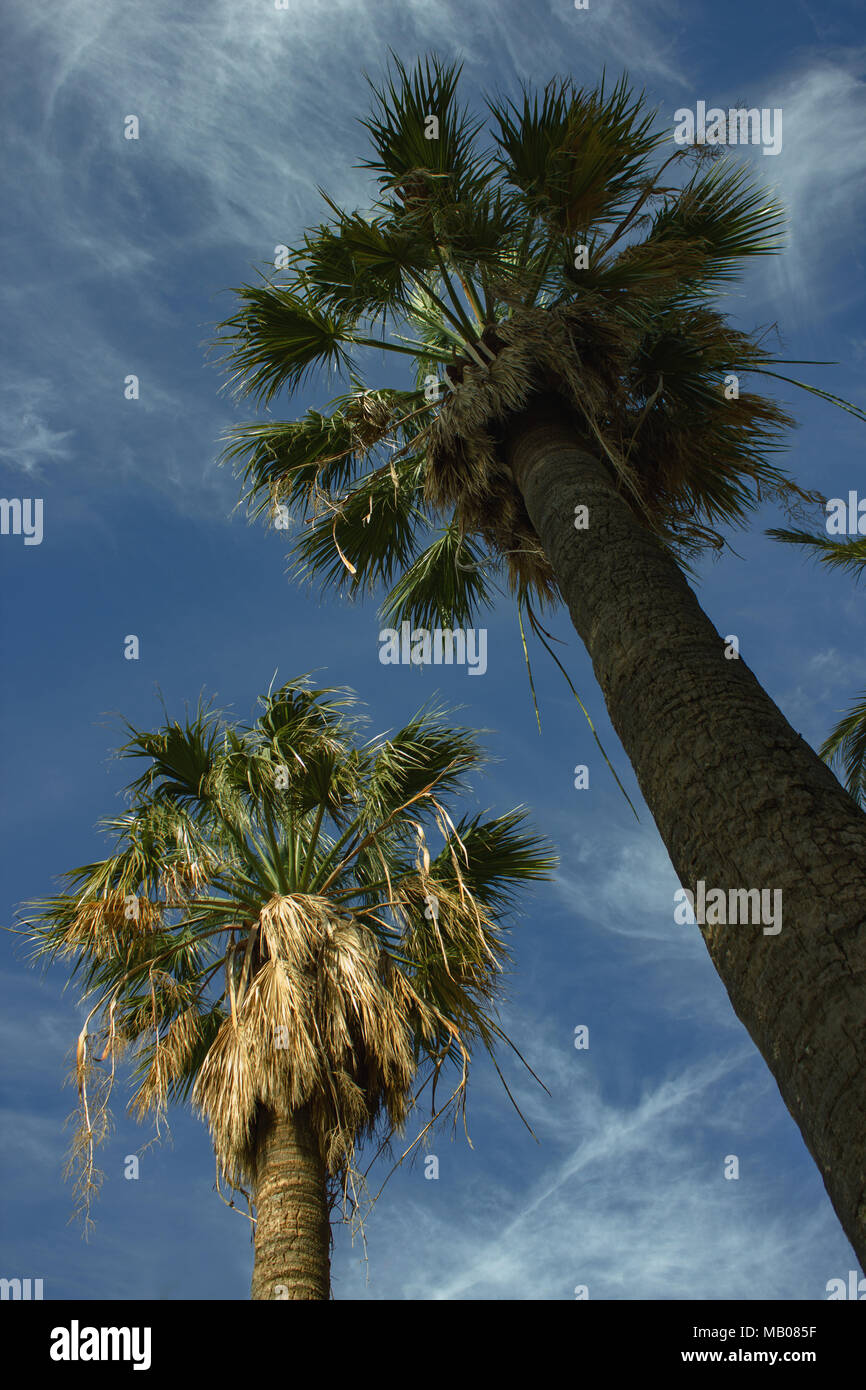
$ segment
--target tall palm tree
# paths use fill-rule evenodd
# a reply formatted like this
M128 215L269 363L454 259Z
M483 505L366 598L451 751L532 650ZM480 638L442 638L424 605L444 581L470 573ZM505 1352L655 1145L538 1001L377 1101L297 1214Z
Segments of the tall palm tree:
M846 788L859 805L866 810L866 692L864 692L831 731L821 745L820 754L831 766L836 765L844 774ZM799 545L809 549L828 568L849 571L858 579L866 573L866 538L836 539L825 534L815 534L796 528L772 528L766 533L784 543Z
M432 58L408 71L399 61L374 93L368 131L379 195L366 213L345 211L326 197L326 221L306 232L271 275L238 291L242 303L220 330L237 392L268 402L324 365L342 371L349 389L327 410L280 423L269 417L234 430L227 452L241 471L250 512L302 521L293 550L299 572L352 595L384 583L386 621L462 626L490 601L500 574L537 631L542 605L564 603L591 657L608 710L683 886L782 891L784 924L778 935L752 925L703 924L701 932L734 1008L766 1060L823 1176L834 1207L862 1263L866 1257L866 818L703 614L685 576L696 555L723 542L719 526L744 523L757 501L776 496L791 512L815 500L771 461L790 418L774 401L739 386L747 372L791 381L760 339L731 325L712 301L744 262L779 249L784 212L728 157L678 168L699 152L676 145L625 83L587 92L562 79L515 102L489 100L490 132L457 101L458 69ZM374 349L390 351L417 371L405 388L366 385L360 369L376 370Z
M187 1098L208 1122L219 1177L256 1207L253 1299L329 1297L330 1214L342 1192L345 1215L360 1210L357 1146L366 1137L385 1143L403 1127L420 1089L456 1068L456 1083L435 1118L463 1107L472 1046L506 1040L494 1014L506 952L501 918L524 881L546 877L555 862L540 839L525 831L523 812L453 820L447 805L483 760L474 737L431 706L391 737L362 742L350 692L312 689L303 677L262 698L263 713L250 725L230 724L209 705L149 732L132 728L120 755L148 760L146 768L129 786L129 809L102 824L117 837L110 856L65 874L66 892L32 904L24 925L39 957L68 959L91 1007L78 1041L75 1073L81 1104L72 1159L85 1203L99 1184L94 1151L109 1129L109 1098L119 1062L131 1048L137 1087L129 1107L139 1118Z

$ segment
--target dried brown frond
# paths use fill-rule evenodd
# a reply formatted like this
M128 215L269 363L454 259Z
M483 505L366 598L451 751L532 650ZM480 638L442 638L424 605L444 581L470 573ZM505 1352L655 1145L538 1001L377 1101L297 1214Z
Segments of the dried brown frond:
M162 907L143 897L130 898L118 892L112 892L95 899L83 899L78 905L65 930L59 938L58 955L63 956L77 955L83 948L96 960L103 960L122 955L136 939L159 928L162 921Z
M259 914L262 959L237 1006L236 1020L226 1018L199 1071L192 1100L208 1121L218 1160L229 1182L255 1181L255 1128L260 1110L291 1111L308 1104L330 1174L344 1174L360 1137L370 1132L380 1112L387 1113L390 1125L399 1128L405 1117L415 1069L413 1042L418 1002L410 988L393 990L393 970L373 931L320 897L299 894L273 898Z

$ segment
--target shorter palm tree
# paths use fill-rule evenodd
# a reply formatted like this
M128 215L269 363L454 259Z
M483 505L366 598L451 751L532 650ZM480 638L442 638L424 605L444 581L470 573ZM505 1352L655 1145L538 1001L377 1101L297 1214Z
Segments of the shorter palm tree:
M120 1059L131 1052L136 1088L129 1107L138 1118L153 1112L158 1129L169 1102L187 1099L208 1122L218 1177L256 1206L253 1298L328 1298L331 1216L342 1193L344 1217L362 1210L357 1153L363 1140L386 1142L402 1129L421 1089L431 1082L431 1120L464 1110L472 1045L507 1041L495 1017L506 953L501 919L522 881L547 877L554 861L543 841L524 830L524 812L453 820L447 804L484 760L473 735L451 724L442 710L428 706L391 737L363 742L351 692L315 689L302 677L261 698L262 712L250 725L231 724L208 704L149 733L126 724L130 736L118 754L148 760L145 770L128 787L129 809L102 822L117 838L111 855L65 874L65 892L30 904L24 926L39 958L69 960L91 1006L78 1040L74 1070L81 1106L71 1162L85 1207L99 1186L94 1151L110 1129L109 1099ZM436 1082L456 1066L448 1100L436 1109ZM434 856L428 845L437 831L444 843Z

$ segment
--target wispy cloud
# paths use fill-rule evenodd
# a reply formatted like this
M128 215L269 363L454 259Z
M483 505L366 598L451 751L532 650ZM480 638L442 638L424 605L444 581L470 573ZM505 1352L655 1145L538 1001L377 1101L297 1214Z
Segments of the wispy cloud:
M594 86L603 67L616 79L625 70L637 84L663 82L684 86L689 78L680 52L687 11L677 0L618 0L618 4L593 4L579 11L571 2L547 4L545 15L540 15L537 6L503 7L490 1L481 8L486 21L495 24L514 71L520 78L545 81L556 74L570 76ZM460 18L465 17L465 7L460 7ZM456 21L457 2L453 4ZM561 54L558 62L552 55Z
M767 1179L746 1161L761 1127L753 1084L743 1072L744 1053L726 1055L675 1072L628 1108L605 1101L589 1074L556 1066L562 1052L552 1044L543 1071L559 1071L555 1112L520 1094L545 1152L554 1154L517 1200L504 1181L498 1193L485 1170L485 1203L474 1188L423 1181L424 1196L377 1208L371 1243L371 1296L416 1299L573 1299L578 1285L587 1285L590 1299L696 1299L821 1297L825 1280L834 1275L845 1248L817 1188L813 1209L794 1229L785 1219L781 1193L769 1201ZM339 1266L341 1297L360 1279L348 1255ZM743 1163L739 1180L725 1180L723 1161L732 1151ZM379 1245L389 1253L388 1267L376 1266Z
M866 686L866 661L858 652L846 653L834 647L814 653L801 668L801 679L783 693L782 703L788 718L807 731L814 746L822 742L842 713L847 711Z
M765 85L758 104L783 109L784 146L781 154L772 161L774 168L762 172L775 182L789 215L786 254L773 258L771 282L774 294L787 296L801 314L819 308L825 315L850 304L850 276L837 279L838 288L828 302L828 286L843 254L850 259L850 248L858 242L866 208L866 78L863 73L864 50L842 52L830 52Z
M0 386L0 457L8 466L39 477L46 464L68 459L72 452L70 441L74 438L74 430L52 428L47 420L59 410L56 395L51 383L47 379L7 380Z
M590 925L617 936L671 946L678 952L684 938L676 933L673 922L673 896L679 884L669 858L655 828L651 824L617 833L600 831L589 835L583 829L573 837L571 850L568 855L569 872L557 874L556 884L565 902Z
M132 253L151 244L155 233L163 237L194 196L198 246L221 241L261 242L262 252L314 197L317 183L334 176L340 194L361 181L346 164L344 153L363 83L357 57L372 37L372 9L348 3L306 5L279 12L271 5L239 7L227 0L187 13L164 1L133 12L119 0L64 0L50 14L35 7L15 17L19 39L40 54L39 72L27 74L37 91L37 183L32 196L39 199L39 177L52 175L65 207L80 213L92 194L113 195L113 224L108 235L97 236L97 226L74 219L70 231L80 250L116 253L118 227L128 238ZM62 130L71 126L77 138L76 170L112 167L111 190L68 178L70 158ZM174 206L154 225L145 192L169 175L183 178L170 189ZM123 121L130 113L140 118L140 140L123 140Z

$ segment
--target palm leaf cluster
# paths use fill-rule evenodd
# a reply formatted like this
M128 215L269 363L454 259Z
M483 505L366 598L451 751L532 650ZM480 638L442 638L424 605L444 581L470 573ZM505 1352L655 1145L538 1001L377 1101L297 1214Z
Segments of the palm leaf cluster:
M463 1104L472 1045L491 1049L505 1037L495 1018L507 949L501 919L524 881L546 877L554 860L541 840L526 830L523 812L453 819L448 805L482 761L475 739L436 708L426 708L392 736L363 741L351 693L316 689L303 677L262 698L258 719L234 725L210 705L149 732L132 728L119 754L147 764L128 789L129 808L102 823L117 841L110 856L65 874L64 892L30 905L24 926L38 956L69 960L90 1009L79 1039L74 1073L81 1103L74 1152L84 1201L99 1183L93 1153L109 1129L108 1099L121 1058L132 1064L132 1113L163 1115L168 1103L188 1098L209 1123L220 1175L236 1188L255 1181L256 1128L266 1110L285 1114L308 1105L328 1173L347 1190L358 1142L376 1134L385 1142L402 1127L421 1087L432 1082L433 1115ZM436 1082L455 1065L457 1082L445 1105L435 1109Z
M809 500L771 460L790 418L774 401L745 390L728 400L725 378L752 372L784 377L762 339L735 329L711 303L746 261L779 248L783 213L731 159L701 160L673 186L665 171L696 153L679 147L659 161L671 131L653 129L653 116L622 80L611 90L585 91L562 79L515 102L488 101L489 129L458 103L458 67L430 57L409 72L398 60L385 84L373 88L373 112L364 125L374 148L363 164L377 179L377 197L368 213L344 212L324 194L328 217L293 248L285 278L239 289L239 311L220 327L235 390L269 404L281 390L294 391L316 367L333 367L346 377L351 390L295 421L244 424L232 431L227 453L242 474L245 500L253 515L287 514L298 524L292 550L297 573L352 593L385 585L388 619L463 621L490 601L496 574L504 574L517 597L555 598L556 582L502 454L508 419L538 391L555 391L642 520L682 559L721 542L718 525L743 522L755 502L772 495L796 507ZM360 370L374 348L409 358L416 374L412 389L373 387Z
M821 745L819 753L830 765L838 768L842 774L846 788L853 798L866 810L866 692L864 692L836 725ZM816 534L800 529L772 528L766 533L784 543L799 545L810 549L818 560L830 569L839 569L852 574L858 579L866 572L866 538L835 539L826 535Z

